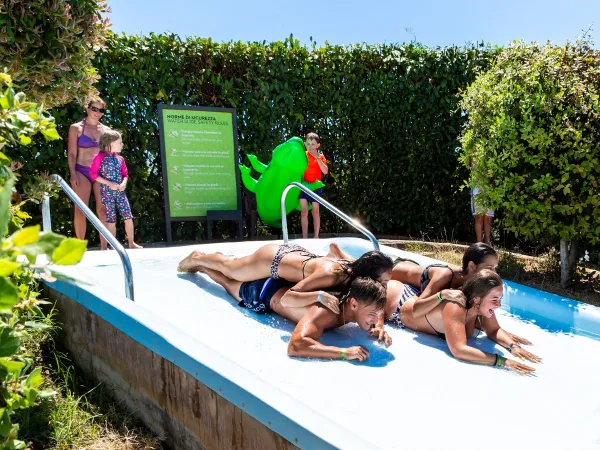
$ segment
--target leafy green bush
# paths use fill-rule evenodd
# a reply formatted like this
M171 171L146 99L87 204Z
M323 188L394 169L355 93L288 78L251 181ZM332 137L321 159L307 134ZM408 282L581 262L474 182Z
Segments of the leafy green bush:
M496 270L499 275L503 278L509 279L514 281L518 281L522 280L525 276L525 265L515 257L512 253L500 250L499 253L499 262Z
M600 225L597 218L600 214L600 91L600 53L585 41L560 46L514 43L499 54L493 65L468 88L460 105L469 115L461 140L464 148L463 163L468 166L472 162L471 183L481 188L480 201L483 206L503 209L505 228L531 240L545 239L555 244L560 238L563 267L562 283L566 286L575 260L576 240L594 243L600 241Z
M128 163L131 178L128 194L136 220L136 235L142 242L165 240L164 209L157 112L158 103L235 107L237 111L241 156L252 153L267 162L273 148L288 137L314 131L323 137L322 149L330 163L331 174L326 181L325 195L327 199L377 232L382 234L449 235L459 238L468 236L472 227L468 193L462 187L469 173L457 161L458 134L465 119L457 108L459 92L475 79L477 69L484 68L495 52L484 47L430 49L417 45L368 45L305 47L292 39L271 43L216 43L209 39L190 38L183 40L174 35L151 35L143 37L110 35L105 49L92 61L102 77L97 86L109 105L104 123L124 131L124 156ZM39 142L14 157L27 163L28 177L43 170L68 174L64 142L47 144ZM65 139L70 124L83 117L80 105L72 104L65 108L52 110L60 135ZM72 204L53 204L53 222L60 231L71 232ZM343 232L347 227L324 211L322 222L323 232ZM193 239L195 225L188 224L174 229L175 239ZM299 231L299 216L289 220L291 233Z
M98 79L98 74L90 62L96 51L103 47L109 21L100 17L108 10L105 0L80 0L76 1L62 0L11 0L0 4L0 40L2 47L0 54L0 69L7 67L15 81L36 100L48 106L60 105L76 99L82 101L88 95L96 92L93 85Z
M18 425L11 420L15 410L31 407L41 397L53 394L40 389L43 383L41 368L34 367L31 358L21 355L21 340L28 328L38 328L46 326L39 320L45 318L39 306L44 302L38 299L35 279L41 276L51 281L55 275L47 264L77 264L86 250L86 241L68 238L51 232L41 234L39 225L21 228L24 218L19 206L11 207L11 200L16 179L10 168L11 161L4 153L0 153L0 445L2 449L25 448L25 443L18 440ZM32 103L27 102L23 93L14 93L10 78L5 73L0 80L7 90L0 94L0 148L10 144L31 142L31 135L39 131L48 139L58 139L52 118L45 115L43 110ZM38 255L45 255L48 262L38 261ZM15 230L8 236L9 230Z

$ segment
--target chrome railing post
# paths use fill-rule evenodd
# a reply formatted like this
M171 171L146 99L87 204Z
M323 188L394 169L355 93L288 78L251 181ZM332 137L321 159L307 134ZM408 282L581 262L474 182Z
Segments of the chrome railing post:
M376 238L371 232L328 202L318 195L311 191L303 185L297 182L292 182L283 191L280 204L281 208L282 223L283 239L286 244L289 240L287 226L287 220L285 206L285 200L290 189L296 187L308 194L309 194L320 204L332 212L346 222L358 230L368 238L373 245L375 250L380 250L379 244Z
M125 294L128 299L134 301L134 293L132 267L130 260L124 248L106 227L102 223L99 219L79 197L65 181L63 178L55 174L51 176L67 195L84 214L91 223L116 251L120 258L123 265L125 278ZM50 213L49 200L45 203L46 197L42 205L43 223L44 231L50 231ZM45 218L47 212L47 223Z
M45 193L42 200L42 219L43 231L47 232L52 231L51 225L50 206L50 200L49 196Z

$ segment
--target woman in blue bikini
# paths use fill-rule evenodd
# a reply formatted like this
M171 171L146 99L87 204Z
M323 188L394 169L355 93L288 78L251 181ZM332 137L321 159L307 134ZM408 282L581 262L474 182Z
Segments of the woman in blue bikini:
M98 141L105 127L99 122L106 110L106 102L100 98L91 98L86 107L87 116L81 121L70 126L68 138L68 163L70 174L70 182L72 187L85 204L89 204L90 195L93 187L96 204L96 215L103 221L105 220L104 213L100 197L100 185L92 180L90 176L91 163L100 150ZM76 207L74 217L74 226L76 237L80 239L85 239L86 231L86 218L80 209ZM101 237L101 249L106 250L106 241Z

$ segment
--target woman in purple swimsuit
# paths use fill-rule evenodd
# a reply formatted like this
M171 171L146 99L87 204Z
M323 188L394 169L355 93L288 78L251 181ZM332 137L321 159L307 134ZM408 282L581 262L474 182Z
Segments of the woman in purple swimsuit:
M94 183L90 176L90 168L93 160L100 150L98 142L104 126L99 122L106 110L106 102L102 99L98 97L90 99L86 108L87 117L81 121L70 126L68 138L68 162L70 173L70 184L80 198L87 204L89 204L90 195L93 187L96 206L97 216L104 222L106 217L101 202L100 187L99 183ZM85 239L86 229L86 217L79 208L75 208L74 221L75 236L80 239ZM106 250L107 246L106 240L100 235L101 250Z

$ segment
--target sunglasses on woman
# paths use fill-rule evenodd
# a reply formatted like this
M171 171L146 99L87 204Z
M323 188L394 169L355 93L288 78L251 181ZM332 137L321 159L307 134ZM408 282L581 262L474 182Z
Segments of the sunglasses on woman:
M88 107L91 111L95 112L98 112L103 114L107 111L106 110L105 108L98 108L94 106L90 106Z

